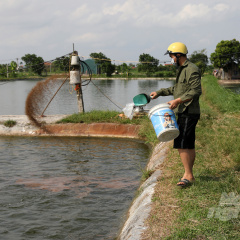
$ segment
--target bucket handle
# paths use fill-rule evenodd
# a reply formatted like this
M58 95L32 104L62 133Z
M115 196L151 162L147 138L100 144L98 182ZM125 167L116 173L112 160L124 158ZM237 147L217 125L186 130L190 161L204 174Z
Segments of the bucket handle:
M156 114L152 114L152 116L163 116L164 118L164 115ZM174 116L174 114L170 114L167 116Z

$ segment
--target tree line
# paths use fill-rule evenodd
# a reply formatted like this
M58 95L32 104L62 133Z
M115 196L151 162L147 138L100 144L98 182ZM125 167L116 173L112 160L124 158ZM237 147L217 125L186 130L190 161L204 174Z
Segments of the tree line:
M129 77L134 68L139 73L144 73L148 77L152 76L157 77L174 77L176 69L170 64L159 64L159 60L148 54L144 53L139 56L139 63L135 65L131 63L128 65L125 63L118 65L113 64L110 58L101 52L97 53L90 53L90 57L93 58L99 69L98 74L103 74L110 77L113 74L127 74ZM218 42L216 46L215 52L212 53L210 57L210 61L212 65L209 65L209 60L207 56L206 49L195 51L190 55L188 56L189 60L197 65L201 70L202 75L207 70L215 68L223 68L227 72L230 70L233 64L237 64L239 67L240 59L240 42L235 39ZM18 67L16 61L13 61L9 64L0 64L0 75L5 76L9 73L9 77L16 77L18 72L25 71L34 73L41 76L46 72L49 67L51 68L53 72L69 72L69 66L70 56L64 56L56 59L48 64L44 62L43 58L34 54L27 54L21 58L22 61Z

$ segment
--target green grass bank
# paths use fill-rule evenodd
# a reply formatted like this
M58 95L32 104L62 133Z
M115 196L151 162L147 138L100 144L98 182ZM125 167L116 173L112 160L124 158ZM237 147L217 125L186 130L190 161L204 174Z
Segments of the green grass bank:
M209 75L202 78L203 95L201 97L201 118L197 126L196 133L196 159L194 167L194 174L197 181L190 187L185 189L181 189L175 185L183 174L183 168L177 150L170 149L167 160L164 164L163 169L163 174L158 183L153 200L153 209L151 215L148 220L148 230L145 235L145 239L210 239L214 240L233 239L240 239L240 152L239 148L240 130L240 95L237 95L222 87L217 83L217 79Z

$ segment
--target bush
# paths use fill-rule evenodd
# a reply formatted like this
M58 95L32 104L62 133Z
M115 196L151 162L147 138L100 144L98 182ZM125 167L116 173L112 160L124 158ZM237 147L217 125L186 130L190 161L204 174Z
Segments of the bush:
M13 120L8 120L4 122L4 126L6 127L10 127L8 128L15 126L17 122Z
M157 77L164 77L164 72L156 72L154 76Z
M174 72L165 72L164 75L164 77L176 77L176 73Z
M159 71L161 72L156 72L154 75L154 77L159 77L163 78L176 77L176 73L171 71Z

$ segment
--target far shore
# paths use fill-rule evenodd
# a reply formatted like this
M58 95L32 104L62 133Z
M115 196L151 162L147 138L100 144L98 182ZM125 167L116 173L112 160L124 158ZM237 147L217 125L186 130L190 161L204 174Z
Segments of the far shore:
M229 84L240 84L240 79L233 79L231 80L218 80L218 82L220 85Z
M133 77L129 78L119 77L93 77L90 79L95 80L141 80L145 79L150 80L175 80L175 78L171 78L149 77ZM30 80L43 80L52 76L54 75L48 75L50 76L42 77L36 77L20 78L16 78L0 79L0 81L13 81ZM82 79L89 79L89 77L85 76L83 76ZM62 79L64 78L60 78L58 79Z

